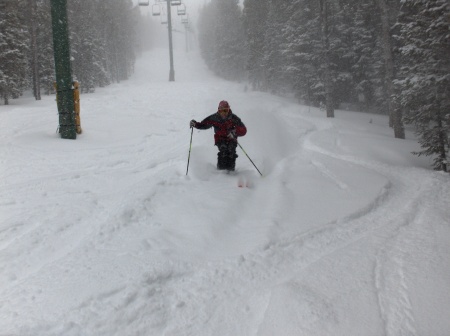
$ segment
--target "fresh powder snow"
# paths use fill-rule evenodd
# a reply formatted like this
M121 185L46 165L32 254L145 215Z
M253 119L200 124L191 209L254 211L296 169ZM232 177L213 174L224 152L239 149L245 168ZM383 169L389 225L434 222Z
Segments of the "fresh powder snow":
M81 96L81 125L84 132L74 140L64 140L56 133L58 118L54 95L36 101L29 95L0 106L0 336L111 336L164 335L221 336L420 335L441 336L450 335L450 175L430 170L431 159L410 154L420 146L409 128L405 140L395 139L386 116L338 110L332 120L318 108L300 105L297 101L247 89L244 83L227 82L211 74L196 51L185 52L181 41L175 51L175 82L169 82L168 49L156 48L139 57L133 78ZM200 120L216 111L218 103L225 98L249 130L238 142L262 173L262 178L239 146L235 174L215 171L217 151L213 144L213 130L193 131L189 170L186 174L191 135L190 119Z

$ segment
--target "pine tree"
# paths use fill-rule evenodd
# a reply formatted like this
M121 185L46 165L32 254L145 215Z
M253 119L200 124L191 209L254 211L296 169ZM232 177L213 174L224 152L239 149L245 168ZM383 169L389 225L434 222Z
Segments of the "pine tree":
M321 29L321 37L322 41L321 50L321 70L325 91L325 95L326 115L331 118L334 117L334 105L335 103L333 99L335 82L335 77L333 63L333 53L332 55L334 44L332 39L333 33L333 25L332 21L333 15L333 3L329 0L319 0L319 22Z
M268 11L268 0L244 0L244 9L243 14L246 37L248 48L247 70L249 75L249 80L254 90L260 90L265 88L263 73L262 69L263 67L263 60L264 56L263 51L265 43L265 34Z
M36 100L41 100L39 73L38 53L37 38L37 26L38 22L37 15L37 0L28 0L27 6L28 8L28 16L30 39L30 51L29 55L31 72L33 90L33 94Z
M42 0L37 2L37 10L36 14L37 18L37 34L36 38L37 42L38 58L38 63L39 67L38 71L39 75L39 83L45 94L49 95L50 93L54 92L55 71L53 50L52 33L51 13L50 4L50 0Z
M342 80L338 83L335 93L335 99L339 99L344 102L355 104L360 108L366 111L371 110L377 104L381 105L386 99L380 95L382 91L384 70L382 60L379 35L380 17L378 9L372 0L346 0L342 2L340 25L343 33L342 38L343 42L338 60L339 64L340 76Z
M264 80L270 92L277 94L285 94L292 91L292 87L285 72L286 68L285 66L286 62L288 46L289 41L287 39L286 30L287 9L288 11L289 4L282 0L272 0L269 2L269 6L265 36L265 44L263 50L264 57L262 65Z
M111 0L106 3L103 1L98 1L97 12L102 16L99 29L101 33L101 37L105 44L104 46L105 54L104 53L106 68L113 82L119 82L128 78L134 69L136 41L135 32L133 28L133 18L136 13L132 11L132 4L131 0Z
M389 6L389 0L376 0L377 4L380 10L381 26L382 26L381 33L381 43L383 51L383 56L385 72L385 88L387 107L390 119L390 126L394 128L394 134L396 138L405 139L405 134L402 119L402 110L394 107L393 92L394 64L392 47L392 37L390 31L391 30L392 12L396 13L395 6ZM394 1L394 5L399 2L398 1Z
M355 42L353 46L356 55L356 59L352 66L352 73L354 77L355 93L358 102L363 104L364 109L369 111L374 109L378 112L383 114L386 109L386 95L383 94L385 85L385 70L382 53L379 15L378 10L372 0L362 1L358 6L357 14L355 17L355 25L354 38Z
M69 3L69 13L72 63L74 78L80 82L82 92L93 92L97 86L103 87L114 81L118 82L129 78L134 69L135 53L137 47L135 25L138 21L137 17L139 13L137 7L133 10L132 2L128 0L112 0L106 3L98 0L75 0Z
M396 89L396 99L398 106L404 113L404 119L406 123L415 125L423 150L415 154L419 155L429 155L434 156L434 169L449 171L449 165L450 109L450 37L449 33L450 23L448 19L449 5L447 0L405 0L402 4L398 25L399 33L397 40L400 47L398 49Z
M27 26L23 24L24 20L21 16L21 3L18 1L2 1L0 4L0 96L4 101L5 105L9 104L9 98L18 98L23 92L27 84L27 67L28 33Z
M320 106L320 102L324 101L325 94L323 82L321 78L319 69L321 64L320 55L321 36L317 13L318 9L317 2L302 0L298 0L293 2L288 12L294 13L287 22L289 34L287 36L290 51L287 53L288 57L288 68L292 81L292 85L296 96L301 101L307 102L310 105Z
M72 65L74 76L74 80L80 81L81 92L94 92L97 82L97 78L99 74L96 68L98 58L101 57L98 47L100 41L96 39L96 28L94 24L95 10L95 1L89 1L77 0L72 2L69 9L71 40L71 49Z
M201 30L200 43L202 54L205 58L207 65L218 75L226 79L233 80L242 80L245 76L246 52L247 48L245 42L244 35L244 30L241 11L238 5L239 0L215 0L210 3L202 10L200 18L199 26Z
M239 80L243 78L245 63L245 51L243 27L241 19L241 12L238 4L238 0L216 0L217 11L215 30L215 53L216 67L215 72L219 75L226 79L233 80Z
M216 7L213 3L209 3L203 7L200 13L198 24L199 30L199 45L201 54L206 64L210 69L214 69L215 65L215 54L214 50L215 46L215 39L214 32L216 13Z

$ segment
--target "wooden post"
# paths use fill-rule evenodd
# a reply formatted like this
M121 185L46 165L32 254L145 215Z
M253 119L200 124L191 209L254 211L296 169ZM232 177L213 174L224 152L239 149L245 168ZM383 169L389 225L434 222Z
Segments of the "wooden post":
M80 117L80 97L79 84L78 80L73 82L74 92L74 107L76 126L76 133L81 135L82 131Z

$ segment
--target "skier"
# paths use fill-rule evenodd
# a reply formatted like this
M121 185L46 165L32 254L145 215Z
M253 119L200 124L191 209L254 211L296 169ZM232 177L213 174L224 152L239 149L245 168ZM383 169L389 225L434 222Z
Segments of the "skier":
M203 130L214 127L214 136L215 144L219 150L218 154L217 169L222 170L235 171L235 161L238 156L236 153L237 141L237 137L245 135L247 131L246 127L239 117L232 113L228 101L222 100L219 104L217 112L207 117L203 121L199 122L192 120L190 122L190 127Z

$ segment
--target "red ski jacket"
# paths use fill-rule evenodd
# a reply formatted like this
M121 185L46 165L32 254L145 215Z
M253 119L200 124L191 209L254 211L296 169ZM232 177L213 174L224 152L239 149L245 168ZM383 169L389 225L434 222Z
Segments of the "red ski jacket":
M196 123L194 127L198 129L208 129L214 127L214 133L215 144L225 141L232 141L236 142L238 140L235 138L229 138L228 135L230 131L234 130L236 136L244 136L247 131L246 127L239 117L233 114L231 110L230 110L227 118L223 119L217 112L207 117L202 121Z

